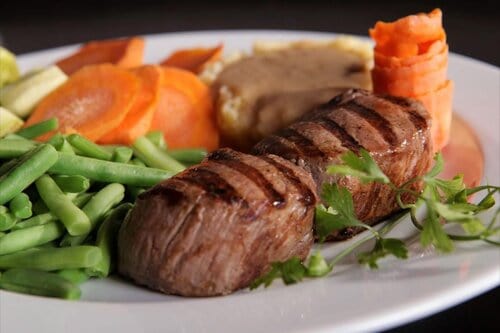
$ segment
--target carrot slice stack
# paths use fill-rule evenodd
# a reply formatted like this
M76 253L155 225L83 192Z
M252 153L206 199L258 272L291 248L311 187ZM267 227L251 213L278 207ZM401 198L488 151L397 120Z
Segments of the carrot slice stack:
M84 67L71 76L65 83L42 100L26 122L26 126L54 117L59 119L59 130L64 133L79 133L91 140L95 141L118 126L124 119L133 104L138 90L139 82L135 75L126 70L110 64L103 64ZM40 139L46 139L49 134Z
M133 37L129 38L111 40L93 41L85 44L75 53L67 57L56 62L56 65L68 75L70 75L85 66L94 64L111 63L123 67L128 68L140 66L143 62L144 49L145 45L144 40L139 37Z
M192 72L196 74L200 73L206 65L212 62L219 60L222 54L223 45L221 44L217 46L212 48L201 48L183 49L173 52L169 57L159 63L163 66L175 67L187 70Z
M151 126L153 116L157 108L160 95L160 85L162 81L162 77L163 73L160 66L146 65L131 70L131 72L137 76L140 82L137 96L130 110L126 115L122 122L116 127L98 140L102 144L132 144L135 139L140 136L146 134Z
M191 72L177 68L169 67L162 67L163 75L158 106L153 118L151 130L159 130L164 133L164 137L170 148L204 147L208 150L212 150L217 148L219 141L218 131L216 127L214 110L211 96L209 88Z
M393 22L377 22L373 28L369 30L370 35L375 42L374 55L375 65L372 71L374 92L414 98L420 100L427 109L433 119L432 132L433 143L435 152L440 150L448 143L452 111L453 82L447 80L448 56L448 46L446 42L446 35L442 25L442 13L440 9L436 9L428 14L422 13L401 18Z

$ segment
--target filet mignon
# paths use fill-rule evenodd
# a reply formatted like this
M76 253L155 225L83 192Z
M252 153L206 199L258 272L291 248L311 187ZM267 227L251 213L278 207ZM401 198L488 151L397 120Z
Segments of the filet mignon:
M318 201L313 180L306 171L275 155L253 156L226 149L220 149L211 154L199 165L190 168L140 195L129 217L124 223L119 234L119 272L138 283L166 293L187 296L205 296L224 295L247 286L269 268L272 262L286 260L294 256L304 259L308 254L313 242L312 226L315 207Z
M362 184L355 178L332 176L325 172L327 166L341 161L339 156L348 150L356 152L363 148L368 151L383 171L395 185L400 185L412 178L423 174L428 170L431 163L433 150L430 138L430 117L421 103L415 100L391 96L374 94L366 90L352 89L333 99L328 103L307 114L294 124L262 140L253 148L252 153L258 155L274 154L290 161L301 167L313 176L319 194L324 183L336 182L348 188L352 192L357 218L372 225L400 209L395 199L395 193L387 186L376 183ZM344 230L333 233L329 238L333 240L348 238L358 231L352 227ZM421 184L415 184L415 190L420 190ZM404 200L412 200L406 196Z
M304 259L309 252L313 241L313 215L321 188L325 182L336 182L352 191L357 217L371 225L399 209L392 190L388 186L377 184L361 184L357 179L329 175L324 171L328 165L339 162L340 155L349 150L356 152L363 148L368 151L394 184L399 185L426 172L432 161L432 144L430 140L430 118L421 104L415 100L378 95L362 90L350 90L304 116L300 121L261 141L253 149L253 155L239 153L230 149L220 149L211 154L200 165L194 166L140 195L134 208L120 230L118 243L119 251L118 269L121 274L132 278L135 282L166 293L187 296L205 296L224 295L247 286L256 278L268 270L272 262L286 260L294 256ZM346 229L332 234L330 239L348 238L359 230ZM421 190L421 184L415 184L415 190Z

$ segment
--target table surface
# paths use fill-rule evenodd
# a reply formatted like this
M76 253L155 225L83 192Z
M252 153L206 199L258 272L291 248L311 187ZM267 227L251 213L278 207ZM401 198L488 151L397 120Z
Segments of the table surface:
M440 7L444 13L443 20L450 48L453 52L465 55L499 66L500 26L495 1L476 1L459 4L455 1L416 1L412 3L397 1L298 1L294 2L274 1L257 2L245 1L194 1L169 3L165 1L132 1L118 0L98 1L93 0L81 2L47 0L34 5L6 0L0 4L0 32L3 44L17 54L86 41L121 36L195 30L240 29L279 29L325 31L365 35L368 29L378 20L392 20L399 17ZM443 329L454 332L471 331L485 331L494 323L500 292L499 287L467 302L429 317L391 330L397 332L435 331Z

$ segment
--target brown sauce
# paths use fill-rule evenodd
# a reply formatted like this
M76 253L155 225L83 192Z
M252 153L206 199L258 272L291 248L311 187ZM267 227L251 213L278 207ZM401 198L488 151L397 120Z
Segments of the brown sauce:
M309 47L307 48L292 48L249 56L227 66L219 75L213 86L216 92L222 87L228 88L232 96L240 98L242 102L238 107L238 115L237 124L228 124L237 127L228 135L251 140L249 144L290 124L306 112L317 106L325 103L349 87L371 89L371 81L369 69L365 63L359 56L329 47Z

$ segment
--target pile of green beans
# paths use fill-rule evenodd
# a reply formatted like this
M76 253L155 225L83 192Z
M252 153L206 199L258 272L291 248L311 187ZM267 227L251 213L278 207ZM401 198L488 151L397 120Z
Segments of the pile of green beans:
M57 132L57 119L48 119L0 139L0 289L23 293L68 299L79 299L81 294L79 286L90 278L106 278L115 269L117 235L122 222L132 207L137 196L155 184L183 170L187 166L198 163L207 155L204 149L181 149L169 150L161 132L151 132L137 139L131 147L98 145L77 134L65 135ZM44 143L33 140L48 133L55 133Z

